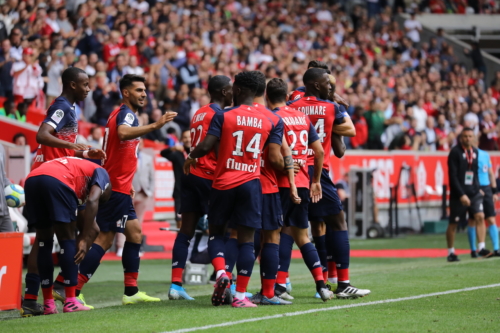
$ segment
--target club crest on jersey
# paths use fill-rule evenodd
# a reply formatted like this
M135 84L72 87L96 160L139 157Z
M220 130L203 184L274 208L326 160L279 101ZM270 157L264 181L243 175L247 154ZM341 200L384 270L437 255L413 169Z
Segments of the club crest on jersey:
M54 112L54 114L50 118L58 124L59 124L62 119L63 119L64 115L65 114L63 110L59 109Z
M242 126L246 126L253 127L257 128L262 129L262 119L257 118L253 117L237 116L237 125Z
M135 118L133 117L135 116L130 113L128 113L125 118L125 122L131 125L133 124Z

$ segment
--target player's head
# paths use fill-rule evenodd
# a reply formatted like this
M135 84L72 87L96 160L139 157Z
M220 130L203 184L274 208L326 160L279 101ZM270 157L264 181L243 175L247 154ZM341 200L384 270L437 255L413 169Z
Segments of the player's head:
M74 67L70 67L63 71L62 77L63 91L73 97L78 102L85 100L90 90L89 83L89 78L86 72L80 68Z
M336 79L333 75L329 74L328 75L329 79L332 90L330 92L330 100L334 101L333 100L334 95L336 88Z
M281 79L277 78L273 78L268 82L266 90L266 99L269 105L274 105L287 102L286 101L288 90L288 86L286 82Z
M313 60L308 63L308 69L313 68L318 68L328 70L328 67L326 63L322 61L317 60Z
M303 77L303 81L305 85L306 89L306 94L311 95L318 97L322 99L328 99L330 92L332 88L330 83L330 79L328 75L324 69L310 68L305 73Z
M145 78L141 76L132 74L126 74L121 78L119 82L120 90L122 94L124 102L128 102L134 108L133 112L134 111L145 106L146 100L146 96Z
M209 81L208 86L208 92L212 100L216 100L225 103L220 107L225 107L231 105L233 96L232 89L232 83L230 78L226 76L222 75L217 75L212 77Z
M252 103L260 84L261 84L260 76L255 73L259 73L255 71L250 71L246 72L241 72L235 76L235 80L233 86L233 97L234 105L236 106L240 105L244 102L248 103Z
M255 75L258 79L259 81L259 85L255 95L255 97L262 97L264 94L266 90L266 79L265 74L259 71L253 71Z
M472 128L466 127L462 130L462 131L460 135L460 141L464 147L468 149L468 148L472 147L472 146L474 142L474 132Z

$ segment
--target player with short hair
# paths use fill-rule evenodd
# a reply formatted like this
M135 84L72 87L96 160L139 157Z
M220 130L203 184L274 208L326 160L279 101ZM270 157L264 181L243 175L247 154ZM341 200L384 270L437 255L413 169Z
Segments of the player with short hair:
M78 264L81 262L99 231L94 222L99 204L103 204L110 198L111 192L110 180L106 170L92 162L72 157L65 157L48 161L33 171L28 175L25 185L27 218L34 223L36 228L36 240L39 246L37 260L44 299L44 315L58 313L52 293L54 266L52 260L53 238L55 232L61 248L59 258L60 265L63 271L66 297L63 312L71 312L92 310L76 300L76 290L78 270ZM75 243L76 225L76 213L78 205L87 204L83 218L83 223L79 228L80 232Z
M321 224L325 223L331 231L325 236L329 239L325 242L331 247L338 271L338 286L334 293L337 298L356 298L368 295L370 291L356 288L350 285L349 274L349 264L350 252L347 226L342 208L342 204L339 198L335 187L329 175L330 165L330 154L332 147L331 140L334 127L347 124L344 116L337 104L327 99L335 87L331 85L329 75L322 69L312 68L306 71L303 78L306 88L306 93L301 99L290 102L290 106L308 115L316 130L323 147L325 156L321 178L322 198L318 203L310 203L308 212L311 223ZM310 179L313 179L314 167L314 156L308 156L308 162Z
M78 131L78 120L73 105L84 100L90 90L88 76L85 71L75 67L69 67L62 73L62 93L49 107L45 118L38 130L36 138L39 145L32 167L32 171L47 161L57 158L68 156L72 156L96 159L105 158L105 153L99 149L88 150L88 145L76 143ZM27 261L27 273L25 277L26 289L21 311L23 317L37 316L43 313L43 309L37 302L40 283L37 266L38 243L35 239ZM60 273L56 280L61 282L59 287L64 291L64 278ZM78 226L82 224L83 211L77 221ZM64 298L60 298L55 292L56 299L64 303ZM60 283L56 282L54 292ZM83 206L79 206L79 210L85 209ZM28 224L32 226L32 222L28 220ZM80 299L83 305L84 301Z
M290 263L292 247L294 240L299 247L304 261L311 272L316 283L316 288L321 298L325 301L332 297L332 293L327 289L323 275L321 263L316 249L309 239L308 232L308 206L310 201L317 202L321 199L322 193L320 180L323 163L324 152L318 136L309 118L301 112L286 105L287 85L282 79L272 79L267 83L266 101L273 111L283 119L285 130L285 137L290 147L293 160L300 168L295 178L295 185L298 189L298 194L301 200L300 204L294 204L290 199L290 185L283 175L278 174L278 181L285 226L282 230L280 244L280 264L276 286L276 294L285 299L294 299L286 292L286 279ZM314 152L314 169L313 178L310 185L307 162L309 148Z
M113 188L112 194L108 204L100 208L96 218L100 230L99 234L87 255L80 265L80 272L78 279L77 293L79 293L97 269L104 254L112 245L116 232L125 233L126 241L123 248L122 263L124 270L124 282L125 286L122 301L123 305L145 302L155 302L161 299L152 297L138 290L137 281L139 272L140 258L139 254L142 241L142 231L133 206L132 199L134 193L132 185L132 181L137 168L137 151L140 137L164 126L167 122L172 121L177 113L167 111L157 122L147 125L139 126L137 114L140 108L144 107L146 103L146 96L145 77L131 74L126 74L121 79L119 84L123 99L123 104L111 113L106 128L103 146L107 156L103 166L108 171Z
M172 300L178 299L195 300L186 293L182 285L182 276L186 264L190 242L194 235L197 223L202 216L208 213L208 207L212 185L214 177L217 159L215 151L213 149L210 153L198 159L196 164L191 167L189 174L181 177L182 184L181 191L181 204L182 224L173 246L172 257L171 285L168 296ZM232 83L229 77L221 75L216 75L209 80L208 89L211 98L210 103L200 108L194 115L190 123L191 141L191 151L206 137L212 119L216 113L222 112L224 108L232 104Z
M227 222L231 221L238 232L239 252L237 263L238 278L236 288L236 294L232 303L232 307L257 307L246 298L245 293L253 268L255 259L254 248L254 230L261 227L262 219L262 191L259 178L260 174L261 156L264 146L269 146L269 162L278 168L283 168L283 159L280 153L282 138L273 132L274 125L268 118L253 106L253 101L259 86L259 78L255 72L243 72L236 75L233 87L234 107L214 116L206 137L191 153L185 164L185 173L189 172L191 165L196 164L196 159L204 156L212 150L219 139L221 143L219 149L214 179L212 187L208 217L209 223L209 234L208 251L215 269L217 279L212 297L212 305L217 306L224 302L226 291L230 281L225 271L225 262L224 255L225 249L224 238Z

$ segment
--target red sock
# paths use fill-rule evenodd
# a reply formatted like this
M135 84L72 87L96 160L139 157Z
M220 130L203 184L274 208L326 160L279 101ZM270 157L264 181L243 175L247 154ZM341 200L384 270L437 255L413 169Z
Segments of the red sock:
M323 280L326 281L327 281L328 277L328 271L326 270L322 272L323 274Z
M48 300L53 299L52 290L53 290L53 286L46 288L42 288L42 292L43 294L44 300Z
M212 260L212 264L216 272L220 271L221 270L225 270L225 259L222 257L217 257Z
M348 282L349 280L349 269L347 268L345 269L337 269L338 275L338 281L341 282Z
M328 278L336 278L337 276L337 272L336 263L334 262L328 262L327 267L328 265Z
M250 278L249 276L244 276L238 275L237 280L236 287L236 291L239 292L246 292L247 288Z
M66 298L72 298L76 297L76 286L65 286L65 290Z
M173 268L171 274L171 282L175 282L182 283L182 277L184 269L185 268Z
M311 269L311 274L312 274L315 281L324 281L322 267L317 267L312 270Z
M276 281L275 279L262 279L262 294L268 298L270 298L269 299L274 297L274 289Z
M76 287L77 290L81 290L86 283L88 282L89 278L86 276L82 274L78 274L78 283Z
M127 287L137 287L138 274L140 274L137 272L128 272L124 273L124 285Z
M288 272L286 272L278 271L277 276L276 283L281 284L286 284L286 279L288 275Z
M232 273L228 271L226 271L226 274L231 281L232 279Z
M38 295L34 295L25 293L24 298L26 300L35 300L35 302L38 298Z
M59 273L56 279L56 281L61 283L64 284L64 278L61 273Z

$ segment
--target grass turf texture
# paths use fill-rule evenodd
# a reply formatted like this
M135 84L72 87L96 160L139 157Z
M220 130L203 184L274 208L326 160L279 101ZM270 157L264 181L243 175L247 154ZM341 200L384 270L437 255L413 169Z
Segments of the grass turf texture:
M104 262L84 290L87 303L96 306L96 310L87 312L5 320L0 322L0 332L53 332L57 331L78 332L100 331L109 332L159 332L298 311L403 297L498 283L498 259L472 259L468 256L461 256L462 261L458 263L446 263L445 258L427 259L408 259L354 258L351 264L351 280L355 286L372 289L372 295L353 301L332 300L325 303L312 297L316 291L309 272L301 260L293 260L291 268L294 302L292 306L260 306L256 309L232 309L226 306L215 308L210 305L211 286L185 286L196 301L167 301L170 261L145 261L141 262L140 289L165 300L160 303L155 303L125 306L120 305L123 288L121 262ZM337 330L352 332L497 332L500 325L500 288L491 288L386 304L372 305L241 324L236 326L210 329L204 332L216 332L234 330L241 332L327 332ZM387 248L391 245L401 248L434 248L445 242L442 235L434 236L414 236L390 240L352 241L353 248ZM249 290L253 292L258 289L258 266L256 265ZM457 247L465 248L465 237L459 234ZM0 316L15 317L17 313L3 312Z

